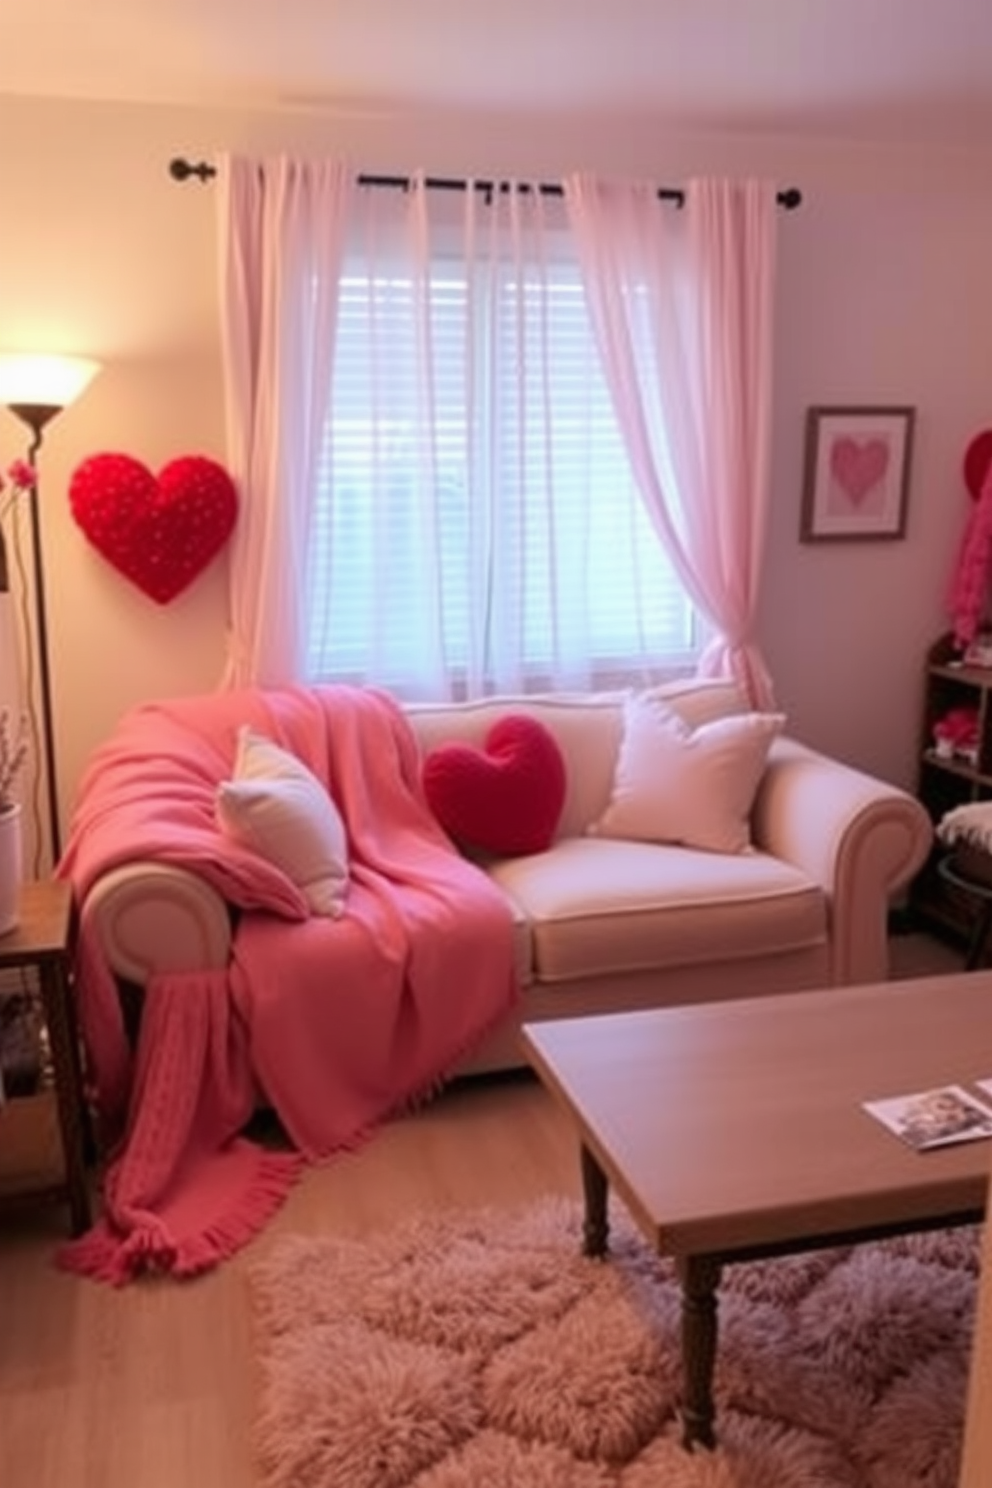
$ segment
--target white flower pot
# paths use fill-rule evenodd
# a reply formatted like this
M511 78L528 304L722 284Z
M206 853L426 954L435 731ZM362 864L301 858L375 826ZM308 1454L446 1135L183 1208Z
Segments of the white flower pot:
M0 935L5 934L17 926L20 916L20 894L22 879L22 817L20 804L14 804L0 810Z

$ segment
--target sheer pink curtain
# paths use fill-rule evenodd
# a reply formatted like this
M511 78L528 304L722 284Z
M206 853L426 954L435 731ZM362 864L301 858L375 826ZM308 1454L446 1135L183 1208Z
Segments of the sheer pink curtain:
M297 679L302 674L305 633L307 538L311 525L310 501L332 383L340 270L353 177L347 167L336 161L248 160L222 155L218 165L218 193L222 338L229 466L239 488L241 504L231 557L229 649L225 677L226 685L273 684Z
M681 213L659 201L653 185L601 181L586 173L566 180L565 193L591 314L607 380L637 482L658 533L689 595L717 633L700 660L700 674L734 676L756 708L773 702L772 683L753 635L767 516L776 200L775 188L769 183L698 180L689 184Z

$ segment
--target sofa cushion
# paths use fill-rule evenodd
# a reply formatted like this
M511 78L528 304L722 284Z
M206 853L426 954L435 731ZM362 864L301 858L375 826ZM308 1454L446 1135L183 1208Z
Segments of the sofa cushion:
M509 712L490 727L480 748L464 743L447 743L429 752L421 772L426 798L439 823L460 846L493 854L523 854L543 851L553 839L565 797L566 782L564 762L553 734L536 718Z
M624 690L568 694L511 695L458 703L408 703L404 707L418 740L422 758L441 745L462 741L480 748L490 727L509 712L538 719L554 736L565 760L566 794L557 833L560 838L582 834L605 811L611 796L617 755L622 734ZM693 728L722 716L746 711L747 703L734 683L713 679L683 678L653 687L649 695L661 697Z
M534 977L533 937L529 919L508 893L507 898L512 917L513 937L513 967L517 984L520 989L525 989L533 984Z
M562 839L543 855L502 861L491 866L490 875L531 920L535 977L546 982L664 966L765 956L823 943L827 935L827 907L823 891L798 869L758 851L726 856L682 847L588 837Z
M588 828L593 835L680 844L723 853L738 853L750 845L749 815L772 741L785 724L784 715L750 712L718 718L693 728L661 696L631 692L624 703L624 731L618 754L612 797L604 814Z
M327 789L300 759L246 725L240 729L232 779L219 784L216 795L216 818L219 826L228 836L280 868L303 892L312 913L336 918L342 914L349 874L346 829Z

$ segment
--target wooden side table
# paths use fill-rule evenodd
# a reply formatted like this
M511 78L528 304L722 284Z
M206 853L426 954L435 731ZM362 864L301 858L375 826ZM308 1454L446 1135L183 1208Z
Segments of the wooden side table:
M22 884L19 925L0 937L0 970L34 967L37 971L43 1014L47 1025L64 1162L64 1181L38 1193L68 1200L74 1236L89 1228L91 1219L86 1167L86 1124L80 1051L71 980L76 921L71 885L63 880L50 879ZM2 1138L3 1111L0 1107L0 1142Z

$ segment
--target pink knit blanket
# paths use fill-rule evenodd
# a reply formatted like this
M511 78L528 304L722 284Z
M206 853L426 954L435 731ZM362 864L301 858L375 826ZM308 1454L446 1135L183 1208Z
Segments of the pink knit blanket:
M114 978L84 920L78 951L76 985L89 1080L102 1124L115 1143L104 1184L102 1217L88 1234L64 1248L59 1259L72 1269L120 1284L147 1268L188 1276L207 1268L251 1238L286 1195L302 1165L358 1145L381 1121L436 1090L455 1065L511 1009L515 996L511 915L503 897L482 872L459 856L433 817L422 795L416 742L401 709L385 693L342 687L235 691L139 707L124 718L85 772L59 873L70 878L79 904L98 877L112 867L147 857L193 869L215 886L239 914L228 968L155 976L147 987L136 1048L129 1046ZM232 770L238 728L246 723L291 750L327 785L347 826L351 874L345 912L339 920L310 917L302 893L278 868L227 839L214 824L215 789ZM261 1091L281 1120L295 1151L267 1152L240 1136Z

